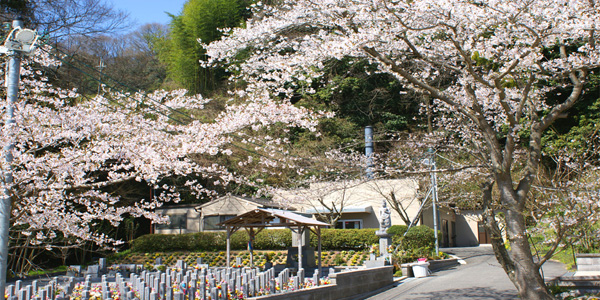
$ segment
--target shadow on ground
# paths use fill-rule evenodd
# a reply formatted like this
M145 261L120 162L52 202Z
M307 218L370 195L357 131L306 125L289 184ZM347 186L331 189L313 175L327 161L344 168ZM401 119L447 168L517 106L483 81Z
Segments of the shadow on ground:
M491 288L468 288L466 289L449 289L442 291L438 291L426 293L422 293L417 295L411 295L410 299L494 299L499 300L518 299L518 296L514 293L506 291L502 291Z

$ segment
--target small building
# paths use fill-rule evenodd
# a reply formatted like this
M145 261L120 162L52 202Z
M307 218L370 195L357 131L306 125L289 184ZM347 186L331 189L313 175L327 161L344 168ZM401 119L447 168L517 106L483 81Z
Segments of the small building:
M379 228L380 214L385 202L391 214L391 225L408 225L417 215L421 207L421 199L417 198L418 184L414 179L389 179L387 180L372 180L337 182L333 183L329 182L312 184L308 189L284 190L277 191L274 196L277 201L290 203L297 211L312 214L314 218L326 222L338 218L334 224L335 228L348 229ZM457 235L456 215L453 209L438 207L439 230L442 234L440 238L440 246L447 247L459 245ZM423 208L420 218L416 219L415 225L426 225L433 228L433 218L432 208L430 203ZM396 205L398 209L404 213L402 217L398 211L393 209L392 205ZM329 215L335 215L335 218L330 218Z
M406 220L413 221L419 212L422 200L417 197L418 185L416 181L411 179L394 179L312 184L308 189L281 190L275 191L273 200L258 198L250 198L231 195L223 196L202 205L175 205L156 209L159 213L170 217L170 224L155 225L154 233L179 234L207 231L226 230L218 225L234 217L259 208L289 209L303 215L311 216L315 219L328 223L328 216L335 209L340 216L332 227L344 229L379 228L380 213L385 200L390 213L391 225L407 225ZM481 220L481 210L461 210L458 215L454 209L443 207L438 209L438 217L439 243L440 247L465 246L473 246L490 243L489 234L486 233ZM433 211L429 200L414 225L426 225L433 228ZM405 213L404 218L388 204L394 201L400 203ZM286 203L285 207L280 203Z
M168 216L170 220L170 223L164 224L154 224L152 232L160 234L181 234L198 232L200 228L200 214L194 209L199 205L195 204L175 204L177 205L164 206L155 210L159 215Z
M216 225L236 216L258 208L272 208L281 209L282 206L268 199L240 197L241 196L226 195L201 205L195 204L189 204L166 206L155 210L158 214L169 216L171 222L168 224L156 224L154 228L154 233L165 234L179 234L209 231L224 230L224 228Z
M483 209L461 209L459 214L456 215L456 230L462 234L457 235L457 245L464 246L476 246L482 244L491 244L491 236L485 229L482 216L483 216Z

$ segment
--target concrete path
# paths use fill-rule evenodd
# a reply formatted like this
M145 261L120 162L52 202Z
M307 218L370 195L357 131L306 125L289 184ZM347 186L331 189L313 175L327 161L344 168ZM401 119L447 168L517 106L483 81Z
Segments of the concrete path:
M430 276L423 278L407 278L389 289L380 291L376 294L364 297L361 299L379 300L402 299L496 299L500 300L509 299L518 299L517 291L497 261L490 245L483 245L478 247L458 248L445 248L440 251L454 254L465 260L466 264L435 272ZM563 264L555 262L547 262L544 267L544 277L548 279L560 276L567 272Z

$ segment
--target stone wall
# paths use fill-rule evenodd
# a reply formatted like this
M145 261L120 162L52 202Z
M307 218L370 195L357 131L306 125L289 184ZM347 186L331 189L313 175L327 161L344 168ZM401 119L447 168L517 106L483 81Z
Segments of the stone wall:
M330 277L331 281L331 285L322 286L298 291L253 298L253 299L268 300L341 300L355 299L356 296L374 291L389 285L393 283L393 266L385 266L383 267L371 268L332 274Z
M596 271L600 272L600 254L594 253L592 254L576 254L576 259L577 271Z

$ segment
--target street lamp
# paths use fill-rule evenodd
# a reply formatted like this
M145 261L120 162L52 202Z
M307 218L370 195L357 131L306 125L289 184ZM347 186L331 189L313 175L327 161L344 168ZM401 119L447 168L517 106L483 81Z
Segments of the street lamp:
M7 54L12 54L9 52L17 52L26 54L30 54L36 47L36 43L39 36L38 36L36 31L30 29L22 28L22 20L16 19L18 20L13 21L13 29L8 35L5 41L4 40L4 45L0 46L0 53Z
M7 94L7 107L5 113L4 131L10 133L15 125L14 116L14 106L17 98L19 87L19 77L21 62L21 55L28 55L35 49L38 36L35 30L22 28L24 22L20 18L13 21L12 26L13 28L0 48L0 53L9 55L9 61L7 65L7 80L6 84ZM12 152L14 145L14 140L9 140L4 147L4 170L3 168L4 185L2 198L0 202L0 296L5 294L9 239L9 232L12 200L11 195L11 191L13 183L12 166L13 157Z

